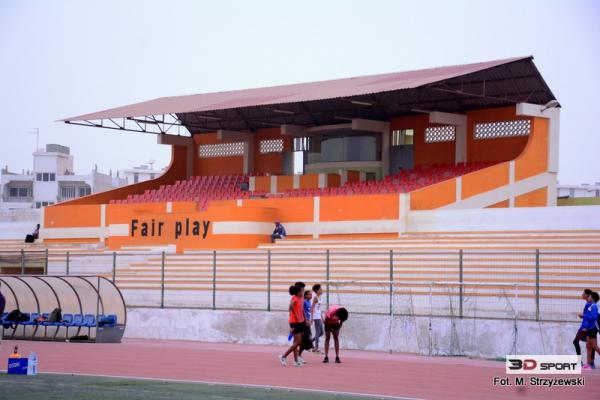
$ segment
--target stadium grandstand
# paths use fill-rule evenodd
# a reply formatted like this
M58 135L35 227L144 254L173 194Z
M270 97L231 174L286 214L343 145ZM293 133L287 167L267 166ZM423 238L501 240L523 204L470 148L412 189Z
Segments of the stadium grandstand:
M325 238L397 238L413 228L407 220L414 212L465 209L541 207L556 205L556 175L558 171L559 104L535 66L531 56L488 62L345 79L244 90L162 98L64 119L65 123L122 131L156 133L160 144L172 146L172 162L167 172L159 178L45 208L41 233L44 243L102 243L111 250L134 247L155 248L174 245L178 252L201 249L252 248L269 241L273 221L280 220L287 229L288 239Z

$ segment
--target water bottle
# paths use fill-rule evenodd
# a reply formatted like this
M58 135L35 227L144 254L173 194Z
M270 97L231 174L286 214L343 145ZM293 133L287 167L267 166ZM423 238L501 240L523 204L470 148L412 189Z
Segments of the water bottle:
M288 335L288 341L291 341L293 337L293 333L291 331Z
M30 352L29 356L28 357L27 371L27 375L36 375L37 373L37 367L38 361L37 354L34 352Z

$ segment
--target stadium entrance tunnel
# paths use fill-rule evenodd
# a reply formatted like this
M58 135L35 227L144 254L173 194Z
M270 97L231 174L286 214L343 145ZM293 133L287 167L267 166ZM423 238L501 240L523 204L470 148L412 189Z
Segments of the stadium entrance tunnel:
M108 279L95 276L53 276L21 275L19 276L0 276L0 291L6 299L6 306L1 318L3 336L15 339L104 342L109 343L116 343L120 342L125 330L127 314L124 299L119 289Z

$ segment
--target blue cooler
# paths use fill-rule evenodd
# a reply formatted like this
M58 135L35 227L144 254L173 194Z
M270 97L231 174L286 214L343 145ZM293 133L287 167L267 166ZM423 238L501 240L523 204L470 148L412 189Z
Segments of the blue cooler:
M7 373L10 374L15 374L26 375L27 373L28 362L28 358L23 357L21 358L9 358L8 360L8 364Z

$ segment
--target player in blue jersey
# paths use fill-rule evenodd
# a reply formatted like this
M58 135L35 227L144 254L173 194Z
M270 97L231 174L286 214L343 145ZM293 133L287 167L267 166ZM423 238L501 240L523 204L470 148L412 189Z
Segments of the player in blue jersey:
M590 296L589 295L590 302L586 304L586 310L583 316L582 326L586 333L587 337L587 341L586 345L587 349L588 363L581 368L588 370L591 369L595 369L595 365L591 361L593 353L597 351L600 355L600 349L597 344L598 322L598 307L597 303L600 299L600 295L596 292L592 292Z
M587 337L586 333L583 329L583 320L573 341L573 344L577 355L581 356L581 350L579 341L587 342ZM578 314L579 318L583 319L583 315L585 312L588 305L589 299L593 291L590 289L585 289L581 296L586 303L581 314ZM592 353L592 357L590 361L591 364L594 364L594 356ZM582 363L583 365L583 360Z

